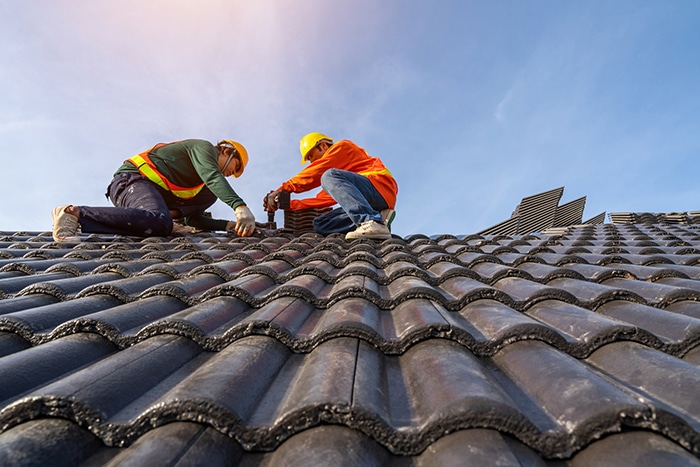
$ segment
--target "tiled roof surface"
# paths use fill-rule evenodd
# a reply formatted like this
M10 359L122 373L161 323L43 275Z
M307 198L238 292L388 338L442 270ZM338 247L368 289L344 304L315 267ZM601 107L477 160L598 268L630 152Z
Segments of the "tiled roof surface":
M225 234L201 233L178 237L141 239L106 235L84 235L81 243L55 244L49 232L6 232L0 239L0 464L73 465L188 465L205 461L209 465L599 465L700 465L700 227L685 225L600 225L559 228L534 236L411 236L383 241L344 241L341 236L293 235L273 230L244 240Z

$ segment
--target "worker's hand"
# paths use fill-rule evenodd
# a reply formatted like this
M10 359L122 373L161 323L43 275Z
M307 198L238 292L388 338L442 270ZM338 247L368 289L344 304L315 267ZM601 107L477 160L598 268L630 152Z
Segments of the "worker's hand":
M250 236L254 232L255 226L255 222L254 215L247 206L239 206L234 210L236 218L235 232L242 237Z
M263 201L263 206L266 211L276 211L278 208L278 197L280 192L276 190L271 190L265 197Z

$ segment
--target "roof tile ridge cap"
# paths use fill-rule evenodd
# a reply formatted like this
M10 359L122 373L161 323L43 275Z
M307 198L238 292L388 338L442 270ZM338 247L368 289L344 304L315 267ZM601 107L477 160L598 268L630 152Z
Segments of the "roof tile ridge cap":
M378 268L384 268L384 260L379 258L371 252L361 250L361 251L348 252L347 254L343 255L339 263L339 268L343 268L355 261L364 261L369 263ZM335 264L329 261L326 261L332 264L335 266Z
M131 277L142 273L142 270L136 273L132 273L119 262L112 262L99 265L89 273L92 274L98 274L108 272L114 272L125 278Z
M300 242L294 243L290 242L283 245L277 250L277 252L294 251L301 253L306 253L310 250L309 245L305 246Z
M99 335L116 346L121 350L137 343L133 336L129 336L119 332L113 325L107 322L93 318L79 317L70 320L60 324L53 329L50 333L45 336L44 342L48 342L72 335L83 333L90 333Z
M136 297L131 297L127 295L127 300L123 303L134 302L143 299L158 296L165 296L175 298L187 305L192 306L200 302L196 297L191 296L182 288L169 282L164 283L153 285L142 292Z
M468 268L472 268L474 265L487 262L493 263L501 265L506 265L503 260L494 255L482 252L480 255L466 263L462 260L458 258L455 258L460 264ZM478 253L477 251L473 253Z
M196 251L192 251L182 256L181 258L177 259L177 261L186 261L194 259L201 260L207 263L212 263L216 261L204 251L200 250Z
M22 338L33 346L46 342L46 336L35 331L30 325L30 324L21 319L14 317L0 316L0 332L6 332L15 334Z
M48 282L38 282L30 285L22 289L16 294L13 296L18 297L30 295L36 293L45 294L54 297L61 301L67 301L73 298L77 298L77 294L75 297L71 297L56 285ZM8 294L2 294L8 297L12 296Z
M176 280L185 277L189 275L188 273L184 274L178 273L177 270L168 263L160 263L151 265L138 272L133 276L145 276L151 274L162 274L172 278Z
M165 262L170 262L176 260L170 255L164 251L149 251L149 252L142 256L141 259L156 259L161 260Z
M109 446L114 445L105 436L109 423L102 420L102 414L87 404L64 396L56 396L41 395L23 397L4 407L0 414L0 434L26 422L48 417L65 419L84 427L104 442Z
M325 304L328 299L319 299L309 290L301 286L284 284L275 287L262 297L256 297L240 286L225 283L208 290L201 295L196 299L192 299L194 302L199 303L220 297L232 297L237 298L253 308L260 308L277 299L284 297L290 297L302 299L319 308L326 308Z
M113 250L109 250L98 259L105 260L117 259L120 261L127 262L133 260L132 256L129 255L123 251ZM156 258L154 259L163 260L160 258ZM69 258L69 255L64 256Z
M438 286L447 280L456 277L468 277L483 282L482 278L475 272L467 268L463 268L449 271L443 275L438 276L429 273L424 269L416 265L416 268L409 268L405 267L386 276L381 281L377 281L382 285L387 285L398 279L406 277L416 277L424 281L432 286Z
M274 250L267 245L259 242L260 243L252 243L247 245L240 250L242 251L257 250L262 251L267 255L271 254L272 253L278 249L274 249Z
M339 271L337 275L333 277L331 277L326 274L319 274L312 270L311 270L306 273L315 275L319 278L330 277L330 281L326 280L327 283L332 284L336 284L343 280L353 276L360 276L368 278L376 282L381 285L385 285L389 283L387 276L378 274L376 271L359 266L347 265Z
M329 254L326 252L316 252L305 256L300 265L300 266L305 265L311 262L316 261L322 261L327 263L339 269L344 268L344 261L339 257L341 256L334 253L336 252L331 252L334 254Z
M279 260L287 262L290 266L296 267L300 265L300 261L296 260L285 253L284 251L277 250L271 253L258 260L258 264L272 260ZM299 253L303 253L301 250ZM298 251L297 249L293 251Z
M257 261L249 256L237 250L233 252L227 254L218 261L229 261L233 259L239 260L244 262L250 265L258 263Z
M18 261L19 262L14 262L6 264L0 268L0 272L19 272L27 276L32 275L39 274L36 270L27 263Z
M518 278L547 285L543 279L539 280L526 271L515 267L508 266L506 269L502 269L496 272L490 279L482 276L476 273L479 281L491 286L493 286L497 282L505 278Z

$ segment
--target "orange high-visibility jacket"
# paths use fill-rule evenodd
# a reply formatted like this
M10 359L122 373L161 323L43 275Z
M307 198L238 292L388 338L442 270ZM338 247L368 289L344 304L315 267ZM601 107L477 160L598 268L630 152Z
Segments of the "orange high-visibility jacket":
M349 140L342 140L333 144L320 159L313 162L292 178L282 184L278 189L296 193L306 192L320 186L322 173L331 168L335 168L349 171L366 176L383 197L390 209L394 209L398 192L398 185L392 175L379 158L370 156L365 150ZM326 207L337 203L326 191L321 190L316 197L290 201L290 210Z

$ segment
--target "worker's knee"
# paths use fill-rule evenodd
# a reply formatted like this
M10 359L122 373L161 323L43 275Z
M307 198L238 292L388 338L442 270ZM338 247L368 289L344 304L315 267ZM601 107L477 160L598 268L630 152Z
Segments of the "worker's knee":
M335 168L331 168L324 172L321 178L321 184L323 189L328 192L340 187L347 185L348 181L345 175L346 171L339 169Z
M169 213L163 213L159 212L149 223L147 232L145 232L147 236L167 236L171 234L173 230L173 220Z

